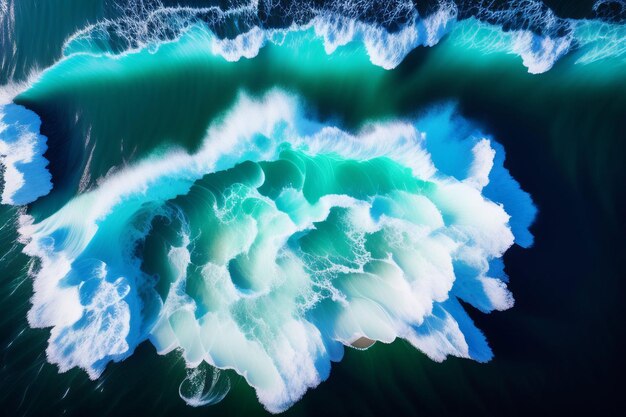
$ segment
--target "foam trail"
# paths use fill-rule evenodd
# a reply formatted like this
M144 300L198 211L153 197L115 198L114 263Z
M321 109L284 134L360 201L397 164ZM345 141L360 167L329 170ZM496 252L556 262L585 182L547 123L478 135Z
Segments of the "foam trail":
M536 213L531 201L502 166L504 157L498 145L455 114L453 106L440 107L414 123L403 121L372 124L356 135L304 118L296 99L276 89L257 101L244 96L218 123L209 128L203 146L194 155L174 150L111 175L94 190L76 197L55 214L35 224L27 215L21 218L20 234L27 254L40 258L42 267L34 273L34 295L28 317L31 327L52 327L46 357L62 371L78 366L97 379L109 362L125 359L143 340L150 340L161 355L178 349L191 369L208 364L219 369L234 369L254 387L261 402L271 412L281 412L330 375L330 362L341 360L345 346L367 347L377 340L388 344L400 336L438 362L451 355L485 361L493 357L486 340L459 304L458 298L485 312L510 308L513 304L501 266L501 255L516 241L524 246L533 243L528 228ZM180 394L193 405L221 400L224 384L192 370Z
M189 405L193 407L197 407L217 404L227 395L230 389L230 380L219 369L215 368L208 369L206 363L194 368L187 370L187 376L180 385L179 390L180 397Z
M589 21L584 24L580 24L576 25L576 37L577 42L581 47L581 52L578 57L576 63L583 64L588 64L603 60L620 60L624 62L626 54L626 26L622 24L614 24L603 22L593 21ZM626 11L626 6L623 7Z

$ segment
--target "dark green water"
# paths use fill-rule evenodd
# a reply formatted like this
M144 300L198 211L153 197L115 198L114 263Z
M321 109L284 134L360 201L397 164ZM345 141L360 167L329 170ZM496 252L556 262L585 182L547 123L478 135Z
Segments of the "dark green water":
M125 168L149 157L158 157L174 146L197 153L210 125L224 117L242 92L259 99L270 89L281 89L300 98L305 117L355 133L370 121L415 120L440 103L455 102L458 113L500 142L506 151L505 166L532 198L539 212L531 228L535 244L527 250L515 245L503 256L515 307L486 315L465 304L467 312L487 338L495 356L488 364L452 357L441 364L433 361L402 339L390 344L377 343L365 352L347 348L342 362L333 363L329 379L305 394L285 415L405 414L410 415L493 415L609 413L619 403L620 357L624 343L622 294L626 249L622 236L625 229L623 189L625 184L626 80L622 56L577 65L584 50L565 55L546 73L530 74L518 54L469 45L467 38L478 39L471 22L451 31L434 48L417 47L392 71L373 65L360 42L353 42L328 55L312 29L288 35L282 45L266 44L254 58L229 62L210 51L213 37L199 28L152 51L145 50L122 57L71 55L60 62L63 41L77 29L120 12L101 2L63 2L52 9L22 1L15 4L14 27L2 20L3 47L2 85L25 80L33 68L48 68L35 83L21 89L13 101L35 112L42 120L41 133L48 138L46 157L54 189L24 209L2 205L1 262L2 406L9 415L198 415L212 413L231 415L267 415L245 379L228 370L232 390L219 405L191 409L178 396L179 385L186 375L183 358L179 351L157 356L153 345L145 341L125 361L109 364L100 378L92 382L84 371L74 368L63 374L45 358L50 329L31 329L26 319L33 290L29 269L38 262L21 253L16 227L17 215L25 210L40 222L85 190L96 190L107 173ZM18 54L8 52L14 36Z

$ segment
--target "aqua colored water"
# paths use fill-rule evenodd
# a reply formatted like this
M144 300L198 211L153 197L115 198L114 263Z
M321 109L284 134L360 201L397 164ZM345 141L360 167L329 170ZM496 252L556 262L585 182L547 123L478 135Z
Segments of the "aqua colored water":
M624 267L623 198L626 116L626 4L621 1L572 2L257 2L55 1L0 0L0 158L2 174L1 264L2 408L15 415L68 415L331 414L488 415L569 412L610 412L617 403L619 358L624 339L619 298Z

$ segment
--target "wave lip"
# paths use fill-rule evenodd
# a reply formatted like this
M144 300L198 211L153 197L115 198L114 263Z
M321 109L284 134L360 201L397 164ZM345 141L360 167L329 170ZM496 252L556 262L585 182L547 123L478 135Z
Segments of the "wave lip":
M47 148L46 142L47 138L39 133L41 122L38 116L33 112L21 106L10 103L0 107L0 162L4 169L4 187L1 200L2 204L23 205L35 201L36 199L49 193L52 188L51 176L47 168L48 162L43 156Z
M108 362L124 360L143 340L150 340L161 355L179 349L190 368L208 365L237 371L254 387L262 404L271 412L283 411L329 376L331 362L341 360L346 345L366 348L376 341L387 343L401 337L438 362L451 355L487 362L493 355L485 339L462 308L459 299L485 312L510 308L514 300L506 287L501 256L515 242L525 247L533 243L528 228L534 218L535 206L503 167L503 149L454 112L454 106L439 107L413 123L402 121L372 124L356 135L304 117L296 98L275 90L257 101L244 96L207 134L204 144L195 155L175 151L147 160L112 175L92 191L77 197L56 213L36 224L24 216L20 230L27 254L40 258L42 267L34 273L34 294L28 318L31 327L52 327L46 356L63 371L80 366L93 378L100 377ZM227 389L201 372L191 374L180 394L194 404L218 401Z

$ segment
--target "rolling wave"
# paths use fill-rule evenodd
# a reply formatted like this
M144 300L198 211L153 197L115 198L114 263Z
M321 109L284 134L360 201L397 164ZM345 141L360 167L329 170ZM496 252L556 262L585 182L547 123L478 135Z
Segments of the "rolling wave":
M24 214L19 229L26 253L41 260L34 277L34 294L28 318L31 327L52 327L46 357L63 372L78 366L97 379L108 362L124 360L143 340L150 340L162 355L178 348L191 368L205 362L220 369L232 369L244 376L268 411L281 412L330 375L330 361L340 361L345 345L363 349L378 341L389 343L401 337L438 362L451 355L485 361L493 357L487 342L460 305L460 299L485 312L510 308L514 300L506 287L501 256L514 242L526 247L533 243L528 228L536 213L530 199L503 167L503 149L476 129L468 138L456 134L472 124L456 115L453 106L438 107L414 123L392 122L372 124L357 135L305 118L296 99L276 89L257 101L244 95L209 131L199 152L170 151L117 172L92 191L73 198L63 209L38 222ZM420 125L440 127L431 132L418 130Z
M72 35L64 46L64 55L83 53L115 55L128 53L140 49L154 49L164 42L174 41L191 28L199 26L217 37L213 51L232 61L256 56L266 42L280 44L289 33L305 32L312 28L317 36L323 40L326 52L331 54L339 47L352 42L362 42L373 64L388 69L396 68L412 50L420 46L434 46L449 33L458 40L457 44L486 54L500 52L518 55L529 72L535 74L546 72L562 57L571 52L580 56L576 63L589 63L601 59L623 59L626 46L626 33L623 25L599 17L606 8L599 2L593 7L597 18L583 19L560 18L542 2L535 0L495 2L488 1L461 3L440 1L423 16L409 2L392 2L384 7L376 2L363 2L331 3L323 8L304 2L281 12L289 18L276 28L259 18L261 8L268 7L265 3L251 2L225 10L218 8L165 7L159 2L149 6L142 2L128 9L129 13L120 19L106 20L90 26ZM238 28L234 31L224 31L224 26Z

